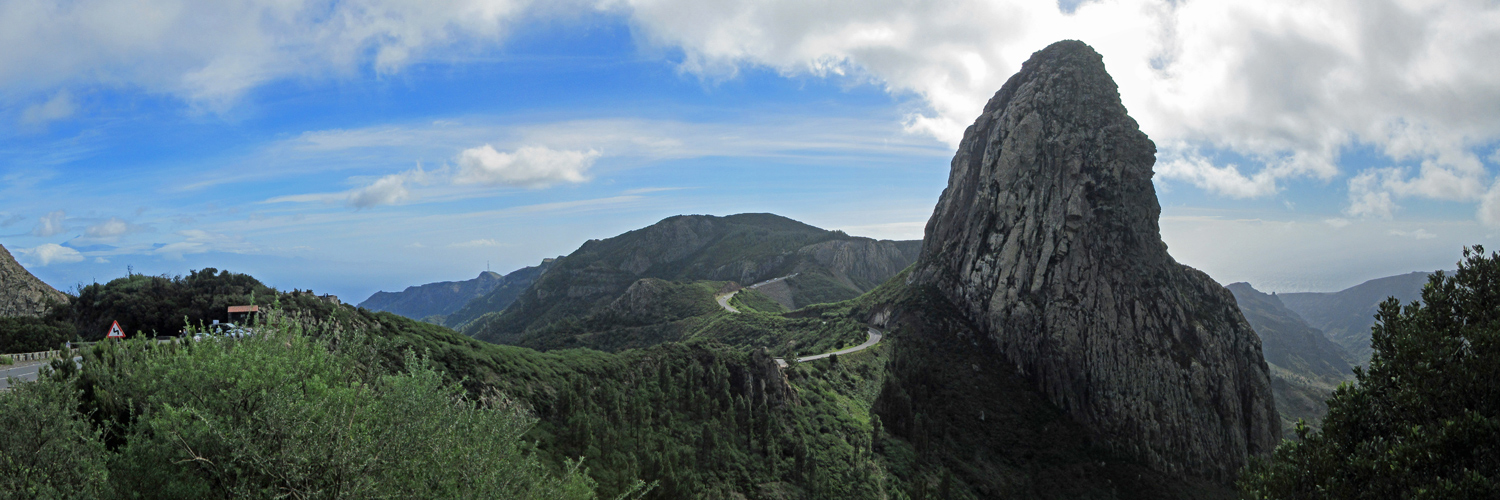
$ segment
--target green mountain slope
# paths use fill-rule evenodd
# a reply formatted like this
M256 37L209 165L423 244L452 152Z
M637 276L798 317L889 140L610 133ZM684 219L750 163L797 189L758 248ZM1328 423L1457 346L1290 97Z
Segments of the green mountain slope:
M1285 307L1277 295L1270 295L1260 292L1247 283L1234 283L1225 287L1233 293L1243 315L1261 339L1263 355L1271 368L1273 392L1281 419L1284 436L1293 436L1297 419L1304 419L1316 428L1327 411L1325 400L1339 384L1352 379L1352 368L1343 349L1329 340L1322 332L1308 325L1297 313Z
M1370 346L1371 330L1379 303L1390 297L1395 297L1404 304L1419 299L1421 290L1431 272L1414 272L1406 274L1375 279L1338 292L1328 293L1290 293L1278 294L1281 301L1289 308L1306 320L1308 324L1323 331L1329 339L1338 344L1348 353L1352 364L1366 364L1373 351Z
M849 299L876 285L914 261L920 242L893 242L851 237L837 231L827 231L773 214L742 214L724 217L695 215L671 217L648 227L603 240L591 240L556 264L506 310L488 313L461 326L463 333L492 342L517 344L527 339L527 345L543 347L559 344L551 339L538 339L538 334L547 331L577 332L573 324L601 312L640 280L648 278L679 282L728 281L746 284L794 274L781 297L793 307Z

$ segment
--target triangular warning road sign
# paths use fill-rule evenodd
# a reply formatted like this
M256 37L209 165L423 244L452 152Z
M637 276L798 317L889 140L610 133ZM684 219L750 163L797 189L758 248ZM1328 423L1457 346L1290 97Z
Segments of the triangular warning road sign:
M126 337L123 331L118 323L118 321L114 321L110 330L106 338L117 339L115 338L122 339Z

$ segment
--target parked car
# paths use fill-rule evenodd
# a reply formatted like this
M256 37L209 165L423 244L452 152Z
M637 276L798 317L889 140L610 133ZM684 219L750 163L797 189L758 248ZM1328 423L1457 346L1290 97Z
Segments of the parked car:
M254 334L253 329L246 327L238 326L232 323L224 323L216 322L208 326L206 332L200 332L194 335L194 340L200 340L206 338L217 338L221 337L240 338Z

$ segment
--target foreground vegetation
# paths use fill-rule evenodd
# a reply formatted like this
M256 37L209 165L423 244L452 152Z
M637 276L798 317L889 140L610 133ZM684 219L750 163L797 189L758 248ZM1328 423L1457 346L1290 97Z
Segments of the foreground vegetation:
M301 323L273 317L248 338L158 343L141 337L121 343L105 342L82 351L82 362L56 361L41 381L21 384L0 399L0 498L392 498L418 495L433 498L595 498L593 481L573 461L558 470L544 464L524 436L537 421L525 408L497 391L474 398L408 350L399 368L390 366L355 334L317 338L307 336Z
M1477 246L1465 250L1457 271L1450 277L1438 271L1423 289L1420 302L1403 305L1393 298L1381 304L1372 333L1373 354L1368 369L1355 368L1355 383L1340 386L1329 400L1321 432L1314 433L1304 424L1297 427L1299 441L1286 441L1276 450L1273 460L1249 466L1241 479L1245 496L1258 499L1366 498L1377 499L1435 499L1496 498L1500 493L1500 387L1494 382L1500 379L1500 256Z

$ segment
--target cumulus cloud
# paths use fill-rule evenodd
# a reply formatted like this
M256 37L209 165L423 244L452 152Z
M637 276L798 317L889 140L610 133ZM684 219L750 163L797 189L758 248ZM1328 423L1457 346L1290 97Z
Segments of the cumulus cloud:
M44 102L27 107L21 114L21 122L26 125L36 126L67 118L73 115L77 108L70 93L65 89L58 92L51 98Z
M579 151L556 150L539 146L521 147L512 153L497 151L490 144L462 151L457 158L458 172L454 179L454 183L465 184L502 185L533 188L540 188L562 183L580 183L589 180L587 172L601 154L597 150Z
M354 73L367 67L379 74L393 73L440 48L464 50L477 44L498 42L530 0L436 0L425 2L394 0L321 1L317 0L243 0L207 2L180 0L81 0L62 3L26 1L0 3L0 46L8 47L0 56L0 85L15 93L45 92L62 84L97 83L129 86L183 97L195 105L216 109L231 104L249 88L282 78Z
M1195 154L1185 154L1161 161L1155 167L1156 173L1163 178L1187 181L1202 189L1235 198L1254 198L1274 193L1277 189L1274 176L1268 168L1252 176L1247 176L1241 173L1237 165L1216 166L1205 157Z
M53 263L73 263L82 261L84 257L80 252L74 249L51 243L47 243L33 248L25 249L18 249L17 253L39 266L47 266Z
M45 237L56 235L65 231L64 222L66 215L64 211L59 210L47 214L41 217L37 226L33 229L32 234L36 236Z
M682 71L718 79L744 66L766 67L786 74L842 77L884 85L893 94L917 95L923 108L906 115L906 127L955 145L987 100L1031 53L1058 39L1077 38L1097 48L1119 85L1126 107L1169 156L1198 149L1230 151L1255 161L1254 165L1221 166L1186 155L1161 165L1166 175L1230 197L1271 196L1288 179L1307 177L1326 180L1337 176L1340 152L1352 146L1370 146L1397 161L1423 164L1417 175L1372 185L1350 201L1350 213L1388 212L1389 198L1406 196L1477 201L1475 187L1487 178L1476 171L1476 148L1500 139L1500 65L1491 64L1493 47L1500 46L1500 3L1476 1L1192 2L1141 0L1085 2L1066 12L1054 3L1019 0L881 0L833 4L786 0L751 2L702 2L691 0L611 0L602 5L628 14L644 40L683 51Z
M417 183L424 184L428 182L429 174L419 165L415 169L401 173L384 176L367 186L351 191L347 197L347 203L356 208L367 208L379 205L387 205L400 203L412 197L406 183Z

